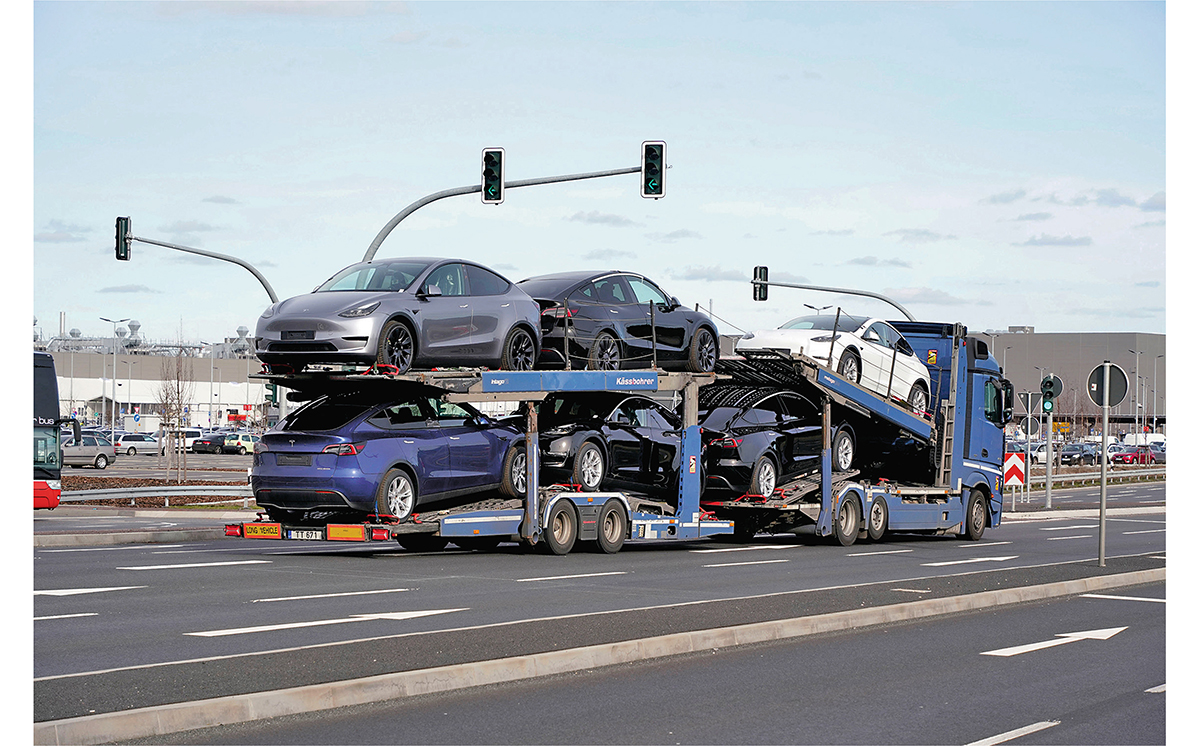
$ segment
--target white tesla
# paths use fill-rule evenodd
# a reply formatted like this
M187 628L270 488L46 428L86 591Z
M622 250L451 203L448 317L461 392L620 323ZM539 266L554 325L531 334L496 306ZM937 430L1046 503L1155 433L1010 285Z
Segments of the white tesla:
M788 355L802 354L827 365L847 379L879 394L905 401L917 412L928 417L930 398L930 375L927 367L900 332L882 319L843 315L806 315L790 320L777 329L749 332L736 342L735 350L768 349L783 351ZM836 336L834 332L835 319L837 324Z

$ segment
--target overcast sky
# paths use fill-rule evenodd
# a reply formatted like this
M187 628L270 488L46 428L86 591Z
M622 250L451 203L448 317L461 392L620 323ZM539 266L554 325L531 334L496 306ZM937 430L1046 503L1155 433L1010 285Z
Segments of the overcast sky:
M751 301L752 266L769 265L773 280L863 290L891 297L920 320L963 321L974 331L1032 324L1039 331L1136 331L1166 333L1166 12L1163 3L591 3L39 2L32 5L33 311L45 336L78 327L86 337L113 333L99 317L137 319L149 340L213 340L251 330L270 299L250 272L231 264L135 242L129 263L113 259L114 217L131 216L134 235L239 257L259 268L281 299L307 292L341 268L360 260L385 223L409 204L431 193L479 183L481 148L504 147L509 181L635 167L643 139L666 140L665 199L642 199L634 175L509 190L500 206L483 205L478 195L451 197L421 209L393 230L376 256L455 256L478 261L513 279L572 269L624 269L645 273L687 304L713 308L723 333L776 326L813 305L897 318L900 312L876 300L810 291L773 289L767 303Z

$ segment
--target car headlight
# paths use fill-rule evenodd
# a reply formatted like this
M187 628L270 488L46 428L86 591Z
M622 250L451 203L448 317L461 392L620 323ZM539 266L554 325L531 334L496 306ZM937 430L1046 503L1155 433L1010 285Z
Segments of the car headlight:
M749 340L749 339L753 339L755 336L754 332L746 332L742 337L742 339Z
M274 315L277 309L278 305L276 302L276 304L272 304L265 309L260 318L264 319L269 318Z
M354 308L342 312L338 314L340 317L349 318L356 318L369 315L379 307L380 301L374 301L376 302L363 304Z
M830 342L836 339L840 338L840 334L835 337L830 335L813 338L812 342Z

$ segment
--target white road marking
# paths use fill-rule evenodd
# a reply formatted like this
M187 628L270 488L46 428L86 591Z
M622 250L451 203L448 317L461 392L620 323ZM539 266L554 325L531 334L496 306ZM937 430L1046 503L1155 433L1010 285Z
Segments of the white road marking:
M891 589L891 591L896 592L905 592L910 593L925 594L933 592L927 589L914 589L896 588Z
M1038 530L1047 531L1078 530L1081 529L1094 529L1098 528L1098 524L1094 524L1090 525L1079 525L1069 526L1047 527L1041 528Z
M136 566L118 567L114 569L121 570L155 570L178 569L186 569L206 567L227 566L257 564L268 564L272 562L268 560L245 560L239 561L197 563L166 565Z
M775 560L753 561L733 563L727 563L703 565L702 567L707 568L727 567L755 565L790 562L790 560L784 559Z
M1164 529L1155 529L1138 531L1122 532L1122 535L1134 535L1154 533L1165 533L1167 529L1163 528Z
M1013 543L1010 541L994 541L992 542L985 542L965 544L958 545L958 548L976 549L981 548L1000 546L1009 545Z
M976 558L930 563L923 563L922 566L933 567L941 567L964 564L968 564L986 562L1000 562L1015 559L1019 556L1014 555L1011 556Z
M1081 594L1081 597L1114 600L1123 600L1162 603L1167 603L1166 599L1143 597L1135 597L1114 595L1098 594L1091 593L1087 594Z
M985 655L1001 657L1009 657L1039 650L1045 649L1083 640L1107 640L1129 627L1117 627L1097 630L1057 634L1054 639L990 651L982 652L981 655Z
M123 587L105 587L91 588L69 589L45 590L34 590L32 595L63 596L67 596L94 593L113 591L145 588L149 586L125 586Z
M260 626L186 633L185 635L203 637L215 637L292 629L367 621L381 620L385 619L399 621L435 615L468 610L465 608L385 613L354 615L350 617Z
M326 598L392 593L409 591L411 589L403 588L389 589L324 594L256 599L252 600L251 603L317 599Z
M544 577L516 579L515 582L534 582L595 577L604 576L623 575L628 573L624 571L614 571L612 572L590 573L573 575L551 576Z
M1048 538L1047 541L1069 540L1076 539L1089 539L1094 538L1094 535L1088 534L1090 535L1076 535L1072 536L1052 537Z
M99 613L91 612L93 613L81 613L39 617L34 617L32 621L40 621L60 619L82 617L95 616Z
M696 549L688 550L692 553L718 553L748 551L765 550L773 550L794 549L799 548L799 545L764 545L762 546L730 547L713 549Z
M905 553L910 553L914 551L910 549L903 549L901 550L883 550L867 552L852 553L845 555L848 557L857 557L868 556L887 555Z
M1147 693L1164 693L1166 690L1166 684L1164 684L1144 690L1146 694Z
M1020 728L967 744L967 746L992 746L1003 743L1052 727L1059 725L1061 721L1043 721Z

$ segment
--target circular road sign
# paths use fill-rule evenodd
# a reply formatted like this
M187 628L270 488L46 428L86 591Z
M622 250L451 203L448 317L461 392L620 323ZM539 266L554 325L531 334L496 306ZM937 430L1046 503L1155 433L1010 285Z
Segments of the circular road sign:
M1027 415L1024 419L1022 429L1028 439L1030 437L1035 437L1040 434L1041 424L1039 420L1032 416Z
M1128 379L1125 373L1119 366L1106 362L1097 366L1089 375L1087 389L1088 395L1097 406L1102 406L1114 407L1123 402L1128 392ZM1105 392L1104 373L1106 366L1109 372L1109 389Z

